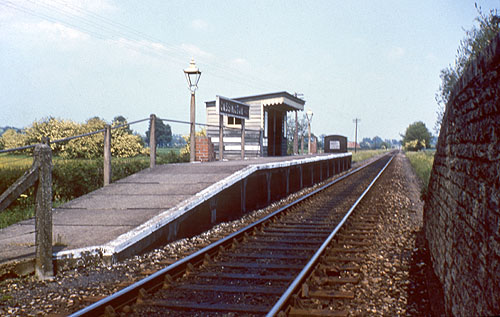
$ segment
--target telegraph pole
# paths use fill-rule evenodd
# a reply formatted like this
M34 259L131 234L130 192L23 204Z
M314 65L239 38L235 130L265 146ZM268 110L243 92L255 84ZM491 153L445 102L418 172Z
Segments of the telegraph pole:
M355 152L356 154L357 146L357 130L358 122L362 121L360 120L362 119L356 118L352 120L355 124L355 142L354 146Z

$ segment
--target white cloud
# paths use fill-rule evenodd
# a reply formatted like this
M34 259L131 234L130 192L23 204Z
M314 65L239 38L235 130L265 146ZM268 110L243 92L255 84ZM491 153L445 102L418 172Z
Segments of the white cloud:
M208 27L208 23L205 21L201 19L196 19L191 22L191 26L193 29L200 30L206 30Z
M16 35L16 39L20 36L28 37L30 42L37 43L49 43L58 45L64 48L66 48L87 40L91 37L88 34L60 23L43 20L39 22L22 22L14 23L6 27L4 31L9 32Z
M47 39L54 41L82 41L88 39L89 35L73 28L68 27L62 24L46 21L42 21L35 25L36 28L35 33L41 33L46 36Z
M184 43L180 45L180 48L191 55L191 56L195 57L206 58L210 58L214 56L210 53L203 50L197 46L192 44L191 44Z
M241 71L247 72L251 70L251 64L244 58L239 57L231 60L229 64L230 64L230 67L238 70Z
M12 0L5 6L0 6L0 22L1 28L4 34L8 30L25 35L33 35L42 41L69 41L85 40L91 37L80 25L79 18L92 18L91 14L106 13L117 10L115 6L108 0L52 0L26 1ZM97 28L94 32L91 28L85 27L93 32L100 33Z
M393 47L389 50L388 55L388 57L394 59L398 59L403 57L406 53L405 49L400 47Z
M99 13L115 11L118 9L111 1L105 0L60 0L56 1L50 0L43 0L37 2L40 4L38 8L43 7L47 8L51 7L57 10L61 10L71 15L86 15L88 12L87 11L94 13Z
M158 53L167 52L170 50L162 44L161 43L144 40L138 41L132 40L125 38L120 38L117 40L109 40L109 42L118 44L119 46L128 48L132 48L138 50L146 50L153 51Z

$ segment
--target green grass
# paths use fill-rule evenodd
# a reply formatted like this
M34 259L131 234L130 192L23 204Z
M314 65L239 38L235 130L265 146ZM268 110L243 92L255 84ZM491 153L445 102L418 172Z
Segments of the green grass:
M52 186L54 206L56 206L97 189L103 186L103 158L93 159L65 159L58 157L53 157L53 168L52 172L53 188ZM31 156L14 154L0 154L0 194L3 192L31 167L33 160ZM0 212L0 229L34 216L34 190L32 186L6 210ZM118 180L148 167L150 163L149 156L141 155L130 158L112 158L112 181ZM157 164L165 164L189 161L189 156L180 156L180 149L171 148L165 149L157 150Z
M34 204L27 205L19 205L11 207L1 212L0 213L0 228L4 228L21 221L34 217Z
M357 150L357 151L355 154L352 150L352 163L357 162L365 160L377 155L387 152L389 150Z
M426 195L433 163L434 159L435 151L426 151L412 152L408 151L404 153L408 158L417 176L422 180L423 186L421 194L424 199Z
M33 161L33 157L31 156L25 155L11 154L4 153L0 154L0 170L8 168L12 169L13 168L27 169L28 168L32 165Z

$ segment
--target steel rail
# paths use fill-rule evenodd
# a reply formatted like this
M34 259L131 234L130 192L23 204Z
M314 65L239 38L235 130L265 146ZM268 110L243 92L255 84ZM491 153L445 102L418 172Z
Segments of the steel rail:
M138 296L141 289L148 291L155 290L163 286L165 275L176 276L184 272L188 266L188 263L202 263L206 254L211 255L217 253L220 247L229 246L234 239L241 240L244 236L244 234L275 217L284 211L311 197L346 178L373 164L384 157L385 155L380 158L359 167L343 175L299 198L251 224L215 242L188 256L162 269L139 281L72 314L69 316L92 316L103 315L107 306L110 306L116 309L132 303Z
M300 273L290 285L266 316L269 317L276 316L286 305L293 295L308 276L316 265L321 256L334 237L348 219L351 214L388 166L393 160L394 156L392 156L382 169L352 206L343 218L330 234L313 256L312 256L310 261L306 264Z

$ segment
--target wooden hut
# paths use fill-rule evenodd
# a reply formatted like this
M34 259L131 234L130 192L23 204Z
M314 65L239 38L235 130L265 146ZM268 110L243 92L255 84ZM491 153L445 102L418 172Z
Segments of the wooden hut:
M287 155L287 139L294 136L287 136L287 130L286 126L287 118L287 112L294 111L302 111L304 108L305 101L287 92L271 93L244 97L232 98L230 99L249 105L249 119L245 120L245 157L272 156L282 156ZM241 138L242 132L241 127L242 119L229 116L224 116L223 121L224 132L223 136L224 152L224 158L231 159L241 158ZM211 140L218 158L219 148L219 115L216 109L216 101L206 101L207 119L207 135Z

